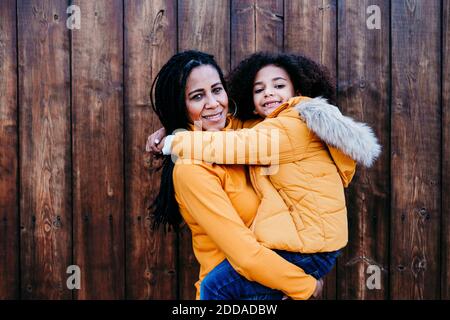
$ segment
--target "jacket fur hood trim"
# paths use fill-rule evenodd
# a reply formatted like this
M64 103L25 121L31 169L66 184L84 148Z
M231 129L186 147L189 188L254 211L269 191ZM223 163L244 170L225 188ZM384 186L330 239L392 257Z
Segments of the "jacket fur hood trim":
M360 164L370 168L381 152L381 147L372 129L364 123L358 122L349 117L343 115L337 107L329 104L326 98L318 97L305 101L303 101L294 106L305 122L308 128L318 136L322 140L329 145L339 149Z

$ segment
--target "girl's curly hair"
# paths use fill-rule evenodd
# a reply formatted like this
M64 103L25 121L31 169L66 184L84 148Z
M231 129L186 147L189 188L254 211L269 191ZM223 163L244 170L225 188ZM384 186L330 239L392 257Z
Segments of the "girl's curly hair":
M236 116L243 120L259 117L253 113L254 108L253 97L253 85L257 72L262 68L268 65L274 65L284 69L289 75L294 87L296 94L314 98L320 96L327 98L331 104L335 104L336 97L335 82L331 79L330 74L326 67L302 55L286 54L287 53L276 54L263 52L259 52L253 54L238 64L238 66L229 74L228 79L229 95L236 103L238 107Z

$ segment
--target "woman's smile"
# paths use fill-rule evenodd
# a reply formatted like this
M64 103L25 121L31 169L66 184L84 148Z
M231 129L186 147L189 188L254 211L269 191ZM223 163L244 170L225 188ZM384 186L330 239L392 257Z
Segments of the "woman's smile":
M208 121L215 122L217 122L223 119L224 113L224 109L221 109L223 110L215 113L214 113L206 115L202 115L202 118Z

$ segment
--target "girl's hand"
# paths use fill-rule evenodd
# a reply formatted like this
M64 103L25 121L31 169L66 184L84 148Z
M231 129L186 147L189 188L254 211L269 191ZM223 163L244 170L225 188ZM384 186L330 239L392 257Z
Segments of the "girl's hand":
M165 138L166 134L164 127L162 127L150 135L147 140L146 147L146 152L149 152L155 155L159 155L162 153L162 149L164 145L164 144L160 142Z

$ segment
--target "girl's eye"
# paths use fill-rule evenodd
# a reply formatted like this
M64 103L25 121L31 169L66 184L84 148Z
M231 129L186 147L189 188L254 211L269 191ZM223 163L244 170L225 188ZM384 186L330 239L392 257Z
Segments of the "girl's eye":
M285 87L285 85L283 84L278 84L280 85L276 85L275 88L277 89L281 89Z
M259 93L263 91L263 89L261 88L257 88L259 89L255 89L254 93Z

